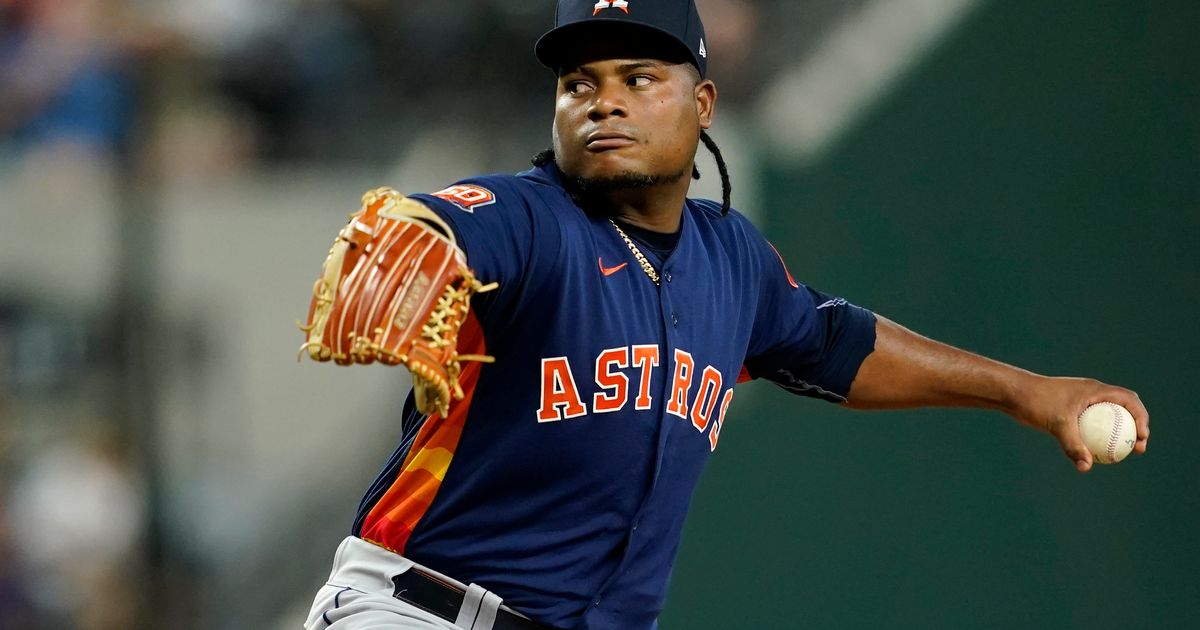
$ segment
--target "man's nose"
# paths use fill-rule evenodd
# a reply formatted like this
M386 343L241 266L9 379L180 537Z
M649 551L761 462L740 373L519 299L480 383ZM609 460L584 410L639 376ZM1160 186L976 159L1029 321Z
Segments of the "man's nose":
M588 118L593 121L598 121L611 116L623 117L627 115L627 105L624 100L623 91L619 85L615 85L611 82L602 82L596 89L593 101L588 111Z

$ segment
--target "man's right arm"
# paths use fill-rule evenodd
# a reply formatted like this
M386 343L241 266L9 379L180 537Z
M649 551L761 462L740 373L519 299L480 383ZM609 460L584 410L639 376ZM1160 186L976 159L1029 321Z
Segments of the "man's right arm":
M892 409L922 407L972 407L996 409L1005 413L1022 423L1050 434L1058 441L1064 453L1081 473L1091 469L1093 458L1080 437L1077 419L1086 407L1097 402L1115 402L1127 408L1135 420L1137 439L1134 452L1145 453L1149 436L1149 414L1135 392L1091 379L1046 377L929 339L877 315L875 350L863 362L851 386L846 406L859 409Z

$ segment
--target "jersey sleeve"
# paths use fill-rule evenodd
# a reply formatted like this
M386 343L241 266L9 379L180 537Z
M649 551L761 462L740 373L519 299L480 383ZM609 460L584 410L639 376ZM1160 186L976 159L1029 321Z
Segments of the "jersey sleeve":
M834 402L845 402L851 385L863 361L874 350L876 317L872 312L840 298L828 295L795 281L775 248L762 238L758 261L761 266L760 296L745 367L751 377L770 380L789 392Z
M539 215L533 211L532 198L525 185L514 176L495 175L465 179L434 193L408 195L428 206L451 226L459 245L466 254L468 265L482 283L498 282L498 290L478 295L472 302L473 308L483 317L498 304L509 301L529 268L535 242L543 243L557 237L557 231L538 224Z

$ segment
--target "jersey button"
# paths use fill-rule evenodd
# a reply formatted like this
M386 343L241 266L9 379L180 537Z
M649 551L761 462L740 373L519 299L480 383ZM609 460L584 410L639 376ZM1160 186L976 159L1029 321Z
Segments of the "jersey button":
M672 312L671 319L673 326L677 327L678 325L678 318L676 314Z
M668 283L672 282L672 275L668 272L664 274L665 279Z

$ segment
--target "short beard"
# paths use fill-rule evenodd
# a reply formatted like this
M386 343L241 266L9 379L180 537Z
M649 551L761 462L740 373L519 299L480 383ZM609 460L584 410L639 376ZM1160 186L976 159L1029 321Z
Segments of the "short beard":
M564 174L565 183L572 196L578 202L583 198L620 191L628 190L645 189L676 182L685 176L686 171L665 175L659 174L655 175L630 171L625 171L614 175L589 178Z

